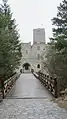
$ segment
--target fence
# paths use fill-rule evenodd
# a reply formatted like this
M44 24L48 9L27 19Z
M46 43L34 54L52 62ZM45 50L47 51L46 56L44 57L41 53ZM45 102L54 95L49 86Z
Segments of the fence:
M20 75L16 74L15 75L9 78L8 80L4 81L0 81L0 98L2 99L3 98L4 99L7 94L10 90L16 81L16 80L19 76Z
M37 74L34 73L34 74L36 77L37 78L41 81L44 85L56 98L59 97L60 93L60 85L59 87L60 83L59 81L55 76L54 78L49 76L49 75L44 74L40 72ZM38 75L38 76L37 77L37 75Z

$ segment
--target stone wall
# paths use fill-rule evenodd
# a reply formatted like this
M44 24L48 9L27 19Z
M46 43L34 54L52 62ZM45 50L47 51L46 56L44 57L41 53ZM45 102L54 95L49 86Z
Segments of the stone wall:
M23 70L23 64L25 63L29 63L31 67L29 68L34 69L37 73L37 71L41 70L41 64L42 59L41 59L43 51L44 51L46 46L43 42L43 44L41 43L33 44L32 47L30 42L28 43L22 43L22 58L21 62L22 68ZM40 68L37 68L39 63L40 67Z

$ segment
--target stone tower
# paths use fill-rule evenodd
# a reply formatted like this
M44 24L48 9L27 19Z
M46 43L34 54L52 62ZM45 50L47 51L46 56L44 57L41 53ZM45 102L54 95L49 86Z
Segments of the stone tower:
M33 29L33 44L39 43L43 43L41 44L45 43L45 32L44 28L39 28L37 29Z

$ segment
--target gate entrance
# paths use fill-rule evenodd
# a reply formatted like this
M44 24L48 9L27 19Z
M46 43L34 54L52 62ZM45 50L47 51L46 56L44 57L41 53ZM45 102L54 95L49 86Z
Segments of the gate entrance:
M28 63L24 63L23 66L24 72L27 71L25 72L30 72L30 64Z

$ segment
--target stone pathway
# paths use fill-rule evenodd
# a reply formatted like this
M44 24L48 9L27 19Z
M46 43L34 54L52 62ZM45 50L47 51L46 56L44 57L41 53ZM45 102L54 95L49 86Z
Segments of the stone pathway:
M67 111L65 109L61 108L58 107L57 104L54 103L47 99L28 99L30 100L26 99L6 99L1 103L0 104L0 119L67 119Z
M67 110L63 108L57 107L59 106L55 103L50 100L52 100L52 96L49 93L43 86L39 81L39 80L35 78L32 74L27 74L25 75L26 74L22 75L21 76L17 81L15 85L10 93L7 97L7 99L4 99L3 102L0 103L0 119L67 119Z

